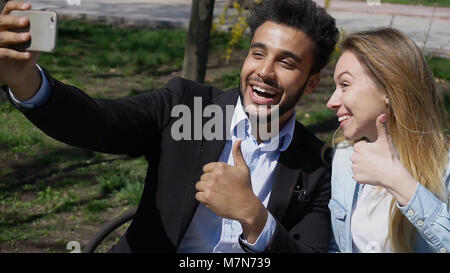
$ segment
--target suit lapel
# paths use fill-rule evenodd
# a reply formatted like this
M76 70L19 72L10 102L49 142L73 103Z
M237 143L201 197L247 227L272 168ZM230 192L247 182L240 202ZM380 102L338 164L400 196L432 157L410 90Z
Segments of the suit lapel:
M300 149L299 149L301 138L301 128L296 124L293 137L288 149L281 153L274 174L271 196L268 205L268 209L275 218L281 221L283 218L293 193L301 174L301 171L299 157Z
M226 134L229 129L230 124L227 124L226 111L226 106L229 105L235 106L239 93L238 89L232 89L234 90L227 91L217 97L212 99L212 103L218 105L222 110L224 120L223 121L223 131L222 138L218 140L217 139L209 140L202 139L201 143L199 145L199 155L194 168L192 178L186 192L181 224L178 236L178 244L179 244L192 220L199 203L195 198L196 190L195 185L200 179L200 177L203 173L203 166L209 163L218 161L224 147L226 140ZM203 126L208 119L203 118ZM229 117L230 121L231 117Z

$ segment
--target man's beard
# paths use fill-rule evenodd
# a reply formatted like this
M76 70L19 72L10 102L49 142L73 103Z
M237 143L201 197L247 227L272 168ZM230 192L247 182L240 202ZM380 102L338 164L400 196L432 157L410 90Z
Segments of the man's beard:
M275 105L267 105L268 108L272 108L276 106L279 106L278 112L278 118L281 117L288 112L295 108L295 106L300 99L303 94L304 90L306 87L310 78L310 74L306 80L304 84L295 95L292 99L285 100L285 104L279 103L281 104ZM246 91L242 89L242 78L240 78L239 85L239 91L240 89L239 95L244 108L246 107L246 102L244 96L244 92ZM261 121L271 122L271 112L269 112L266 119L260 117L258 120ZM280 90L283 95L284 91L284 88L280 86L278 87L277 85L276 89Z

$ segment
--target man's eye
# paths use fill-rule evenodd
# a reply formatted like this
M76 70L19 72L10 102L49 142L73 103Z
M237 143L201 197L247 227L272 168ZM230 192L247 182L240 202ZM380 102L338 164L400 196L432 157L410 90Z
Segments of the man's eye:
M253 54L253 58L254 57L257 59L261 59L265 56L260 52L253 52L252 56Z
M287 69L294 69L295 67L295 65L288 61L281 61L282 66L286 68Z

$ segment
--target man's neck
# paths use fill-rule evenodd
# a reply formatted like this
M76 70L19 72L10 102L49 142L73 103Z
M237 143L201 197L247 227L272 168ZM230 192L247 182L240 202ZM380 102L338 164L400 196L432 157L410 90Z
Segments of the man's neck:
M258 144L260 144L265 141L276 136L272 134L272 128L271 129L272 124L277 125L277 121L273 123L269 121L267 122L260 122L258 121L255 127L252 124L252 134L256 139ZM295 109L291 109L293 110L289 111L283 115L278 119L278 129L277 131L273 132L274 134L278 135L279 133L284 127L291 117ZM263 131L261 129L260 131L260 126L265 126L267 134L263 136L259 134Z

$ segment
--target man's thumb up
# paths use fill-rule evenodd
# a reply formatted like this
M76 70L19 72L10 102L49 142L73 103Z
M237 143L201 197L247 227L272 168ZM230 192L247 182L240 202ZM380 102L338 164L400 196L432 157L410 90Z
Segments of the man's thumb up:
M234 166L237 167L243 167L248 168L248 167L244 159L241 149L241 145L242 139L237 139L234 144L232 148L232 152L234 161Z

